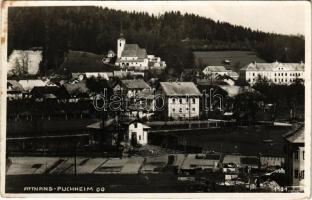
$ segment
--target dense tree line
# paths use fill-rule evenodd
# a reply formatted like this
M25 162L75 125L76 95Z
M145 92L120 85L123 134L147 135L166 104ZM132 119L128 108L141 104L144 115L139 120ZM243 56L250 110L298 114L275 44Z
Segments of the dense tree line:
M49 69L53 69L58 68L63 59L64 52L68 50L79 50L92 52L100 54L104 54L111 49L116 51L116 40L122 30L126 38L128 43L137 43L142 47L146 48L148 53L160 56L166 61L169 67L178 70L185 68L193 67L194 61L192 50L254 50L264 59L268 61L297 62L304 60L304 36L289 36L256 31L240 26L230 25L232 24L212 20L192 14L182 14L179 12L167 12L161 15L156 16L145 13L119 11L98 7L31 7L27 8L9 8L9 34L8 53L15 49L28 49L32 47L43 47L44 53L44 60L42 64L41 72L45 72Z

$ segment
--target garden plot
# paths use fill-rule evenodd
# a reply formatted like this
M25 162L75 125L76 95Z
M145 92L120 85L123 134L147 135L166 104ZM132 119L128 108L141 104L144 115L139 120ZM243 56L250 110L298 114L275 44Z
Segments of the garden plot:
M75 159L73 158L68 158L63 160L65 161L61 163L53 169L50 173L53 174L59 174L70 173L74 173ZM77 165L85 159L83 158L77 158L76 163L77 161Z
M140 157L132 157L134 158L129 158L128 162L125 164L121 171L122 174L137 174L139 171L144 161L144 158Z
M13 175L32 174L41 174L54 165L59 159L59 158L39 157L11 157L10 159L12 162L7 171L7 175Z
M159 173L160 170L167 165L168 161L168 156L166 155L157 157L152 157L146 158L146 159L143 166L141 170L142 173Z
M94 173L103 174L117 173L121 173L121 171L124 166L128 161L128 158L118 159L120 158L111 158L113 159L109 159L100 166L94 171Z

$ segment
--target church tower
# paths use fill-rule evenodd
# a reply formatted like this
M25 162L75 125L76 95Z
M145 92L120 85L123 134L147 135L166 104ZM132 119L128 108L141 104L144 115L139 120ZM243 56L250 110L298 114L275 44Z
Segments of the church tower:
M122 33L121 33L119 38L117 40L117 58L120 58L124 49L126 42L126 40L124 38Z

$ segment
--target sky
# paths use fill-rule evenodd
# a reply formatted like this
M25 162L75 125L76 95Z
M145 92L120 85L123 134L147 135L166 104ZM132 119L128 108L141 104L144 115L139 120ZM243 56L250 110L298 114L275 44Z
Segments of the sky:
M276 1L272 2L264 1L260 2L260 1L253 2L249 1L229 1L223 2L213 1L157 1L159 2L151 1L138 2L130 1L132 2L109 1L107 2L101 2L100 6L125 11L142 11L157 15L157 14L161 14L167 11L179 11L182 13L192 13L212 19L230 23L236 25L241 25L247 27L249 27L254 30L259 30L267 32L296 35L298 34L305 35L306 27L310 25L310 21L307 22L310 16L309 8L311 5L306 1Z

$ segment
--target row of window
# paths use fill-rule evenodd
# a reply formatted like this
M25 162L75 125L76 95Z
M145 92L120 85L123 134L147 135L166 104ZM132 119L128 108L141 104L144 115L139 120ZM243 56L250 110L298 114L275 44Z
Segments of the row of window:
M129 63L121 63L122 66L127 65L125 66L129 66ZM135 64L137 65L139 63L136 62ZM141 67L142 65L143 64L138 65Z
M289 78L291 79L284 78L286 79L280 78L274 78L274 82L278 83L281 82L281 83L286 82L284 83L291 82L295 82L295 78ZM246 81L251 82L251 80L254 82L257 80L254 78L252 79L249 79Z
M180 108L179 111L181 114L183 112L183 108ZM175 113L176 109L174 108L173 107L172 112ZM196 108L191 108L193 109L191 110L195 112L196 110ZM186 108L186 111L189 111L189 108Z
M183 103L183 99L180 98L180 100L179 98L178 101L181 105ZM174 105L175 103L176 105L177 99L174 99L173 97L172 102ZM192 98L192 103L195 104L196 103L196 99L194 98ZM185 101L187 103L189 103L189 98L186 98Z
M274 73L274 76L287 76L288 75L285 71L285 73ZM301 73L289 73L289 77L290 76L296 76L294 77L300 76L303 74ZM263 75L263 73L258 73L260 74L254 73L252 73L252 76ZM266 75L268 75L267 73Z

